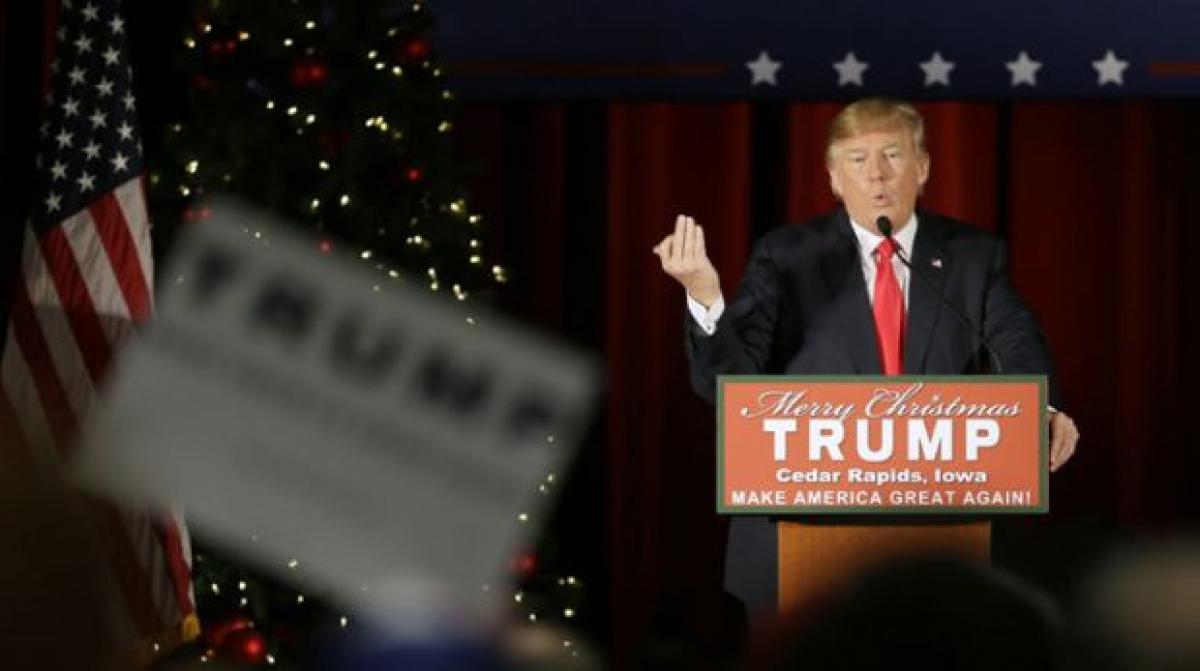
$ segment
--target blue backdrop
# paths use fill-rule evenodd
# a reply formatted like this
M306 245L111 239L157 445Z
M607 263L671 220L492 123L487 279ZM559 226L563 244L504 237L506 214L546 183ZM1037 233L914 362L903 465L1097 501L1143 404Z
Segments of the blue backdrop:
M494 3L475 0L437 0L439 26L433 40L458 92L472 98L833 99L879 94L932 99L991 99L1185 97L1200 93L1200 0L1015 0L988 2L941 0L880 1L746 0L731 2L600 0L509 0ZM758 84L748 62L758 62Z

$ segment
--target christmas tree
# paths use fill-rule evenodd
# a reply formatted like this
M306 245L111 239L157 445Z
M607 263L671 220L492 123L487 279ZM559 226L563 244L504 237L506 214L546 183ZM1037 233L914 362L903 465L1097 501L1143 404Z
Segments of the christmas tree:
M215 192L232 193L278 214L313 235L315 253L350 253L379 273L378 291L398 282L409 282L469 303L487 300L506 279L504 268L485 260L482 216L471 209L457 169L453 140L455 100L428 40L433 21L427 4L361 0L351 3L294 0L244 1L200 0L190 10L191 24L180 41L178 70L188 83L185 116L167 123L159 157L151 157L150 194L158 253L168 250L177 232L210 216L205 200ZM351 626L352 617L293 585L267 576L204 545L200 538L193 562L198 609L205 631L201 653L207 657L287 666L304 660L317 633ZM514 578L511 600L519 618L533 626L548 621L574 622L582 595L582 580L546 571L542 559L556 555L553 538L542 537L537 549L518 553L510 565ZM547 496L557 485L554 473L530 487ZM530 524L530 515L514 510L514 524ZM563 641L563 655L573 655L572 641Z
M205 197L217 190L239 194L310 230L323 253L343 245L392 281L421 281L460 300L504 281L504 269L485 263L480 232L482 216L471 212L455 168L452 139L454 95L446 87L427 38L433 20L424 3L400 4L378 0L346 3L294 0L243 2L205 0L194 11L194 26L183 39L182 73L190 80L186 118L170 125L163 145L169 157L152 174L152 195L162 247L182 225L206 218Z

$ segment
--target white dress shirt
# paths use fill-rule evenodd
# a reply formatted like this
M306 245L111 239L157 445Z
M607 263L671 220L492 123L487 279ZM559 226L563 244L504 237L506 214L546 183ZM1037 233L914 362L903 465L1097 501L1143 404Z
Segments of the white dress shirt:
M851 219L851 225L858 245L861 264L869 300L873 306L876 268L875 249L884 239ZM708 336L715 333L717 323L725 308L724 298L719 296L712 306L706 308L688 294L687 301L689 310L696 322ZM911 260L913 247L918 225L917 219L914 212L903 227L893 233L893 238L906 257ZM892 258L893 271L899 283L904 299L906 310L908 305L909 285L909 271L895 253Z

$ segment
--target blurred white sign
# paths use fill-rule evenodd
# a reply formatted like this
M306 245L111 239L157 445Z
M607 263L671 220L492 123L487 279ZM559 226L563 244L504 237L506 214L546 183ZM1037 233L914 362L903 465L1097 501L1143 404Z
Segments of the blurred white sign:
M587 359L490 315L471 326L464 310L417 287L374 288L383 278L352 261L327 257L262 214L230 203L218 203L210 222L193 227L174 255L159 292L157 321L120 356L116 375L88 426L77 473L86 484L129 501L182 504L190 521L211 536L281 572L319 586L373 613L412 615L427 608L461 609L481 605L482 585L495 582L524 531L516 516L531 509L537 485L564 463L590 411L596 373Z

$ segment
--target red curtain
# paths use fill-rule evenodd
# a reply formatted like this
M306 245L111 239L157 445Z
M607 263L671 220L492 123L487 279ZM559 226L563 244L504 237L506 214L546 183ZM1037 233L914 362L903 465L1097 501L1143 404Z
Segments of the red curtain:
M649 630L678 630L697 642L726 625L719 612L723 522L714 513L713 411L694 398L687 384L681 328L685 305L680 288L664 275L650 249L670 230L675 214L690 213L705 227L707 244L728 294L734 290L754 238L774 225L806 218L834 207L823 162L826 128L841 104L810 103L756 107L750 104L613 103L469 105L463 115L462 151L481 160L476 192L482 212L493 213L499 251L521 278L507 300L517 312L603 353L608 387L590 472L576 473L599 497L570 500L579 518L601 523L588 550L605 557L603 590L620 659L632 659ZM1069 407L1083 434L1076 459L1053 479L1052 513L1047 519L1019 521L1013 538L1041 559L1047 543L1076 521L1148 527L1194 518L1187 475L1197 431L1180 417L1196 358L1183 347L1196 331L1184 264L1195 244L1185 209L1199 173L1200 133L1192 129L1195 106L1165 103L935 103L919 104L927 120L933 170L921 204L997 232L1011 244L1013 280L1047 331ZM778 221L754 220L762 212L782 214Z

